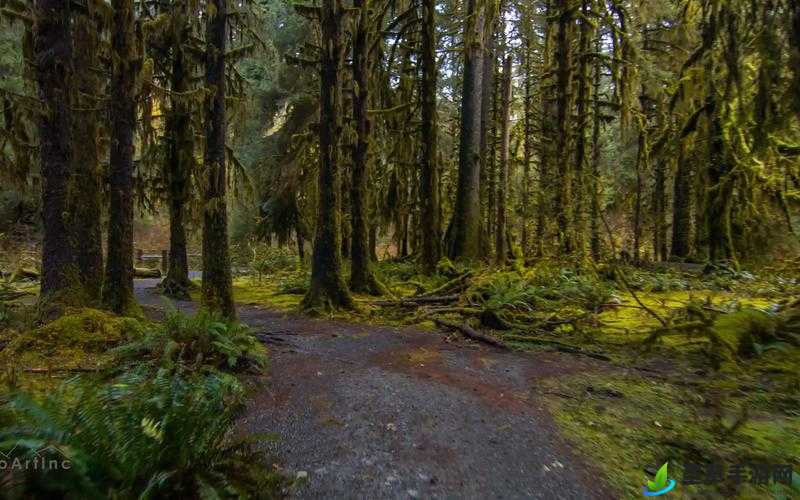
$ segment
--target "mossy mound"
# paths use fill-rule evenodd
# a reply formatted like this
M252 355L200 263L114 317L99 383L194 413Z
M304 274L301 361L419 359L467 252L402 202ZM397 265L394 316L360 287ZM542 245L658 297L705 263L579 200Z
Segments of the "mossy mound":
M23 369L71 370L100 368L109 358L104 354L107 350L125 341L140 335L143 329L141 323L136 319L116 316L107 312L89 308L67 309L63 316L41 327L18 334L9 343L4 353L14 364Z

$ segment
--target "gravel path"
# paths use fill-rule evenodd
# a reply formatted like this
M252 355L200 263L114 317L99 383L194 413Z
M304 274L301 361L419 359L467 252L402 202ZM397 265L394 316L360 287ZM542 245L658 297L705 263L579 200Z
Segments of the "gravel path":
M265 446L284 470L308 480L293 494L299 498L450 498L457 499L522 498L565 499L615 498L606 486L596 482L594 470L563 442L534 387L540 379L595 368L590 361L557 353L521 354L451 343L437 333L318 320L241 305L238 315L271 347L271 374L259 380L261 386L256 390L240 423L243 432L280 434L280 441ZM139 279L136 292L141 303L160 307L164 302L147 288L155 283ZM193 311L196 304L180 302L181 309Z

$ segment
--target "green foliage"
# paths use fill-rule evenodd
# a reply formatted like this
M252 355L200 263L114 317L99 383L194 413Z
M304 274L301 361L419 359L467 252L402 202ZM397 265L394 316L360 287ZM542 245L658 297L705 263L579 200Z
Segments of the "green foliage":
M256 371L264 369L267 363L267 354L266 349L245 325L225 321L221 316L203 311L193 316L185 315L173 307L168 313L164 323L145 333L140 339L117 348L112 351L122 366L131 366L145 363L150 366L173 370L185 369L204 372L221 370L225 371L240 372L251 370Z
M8 423L0 433L0 451L23 460L35 458L40 450L49 447L48 458L65 458L71 462L70 469L47 473L32 468L15 472L4 479L4 494L11 498L267 498L277 496L278 478L262 469L250 444L255 440L236 441L231 438L231 431L239 405L228 390L227 382L214 375L187 378L184 373L159 372L155 375L129 372L104 385L88 379L76 378L65 383L56 391L39 402L24 394L15 394L0 409L0 422Z

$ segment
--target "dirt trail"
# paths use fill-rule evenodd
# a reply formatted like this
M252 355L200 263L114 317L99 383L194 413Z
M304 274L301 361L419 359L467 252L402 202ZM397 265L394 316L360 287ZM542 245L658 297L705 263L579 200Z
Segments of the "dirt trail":
M309 478L294 494L300 498L442 498L467 499L509 498L582 499L614 497L582 459L561 439L534 388L542 378L597 368L592 362L557 353L519 354L487 348L452 344L436 333L317 320L242 305L238 314L271 348L271 372L255 392L240 423L242 431L257 433L274 432L282 439L265 447L288 472ZM145 288L152 284L144 280L137 284L137 296L143 304L162 306L164 301ZM195 304L181 301L179 308L193 312Z

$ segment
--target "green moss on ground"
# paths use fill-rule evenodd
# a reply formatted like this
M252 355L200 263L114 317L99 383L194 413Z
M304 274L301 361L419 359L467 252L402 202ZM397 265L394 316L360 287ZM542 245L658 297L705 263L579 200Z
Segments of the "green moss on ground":
M88 308L66 309L64 315L51 322L33 329L6 332L6 347L0 353L0 362L6 369L1 381L26 388L40 389L56 383L60 379L76 372L101 370L113 360L107 351L142 334L144 326L140 319L120 317L104 311Z

